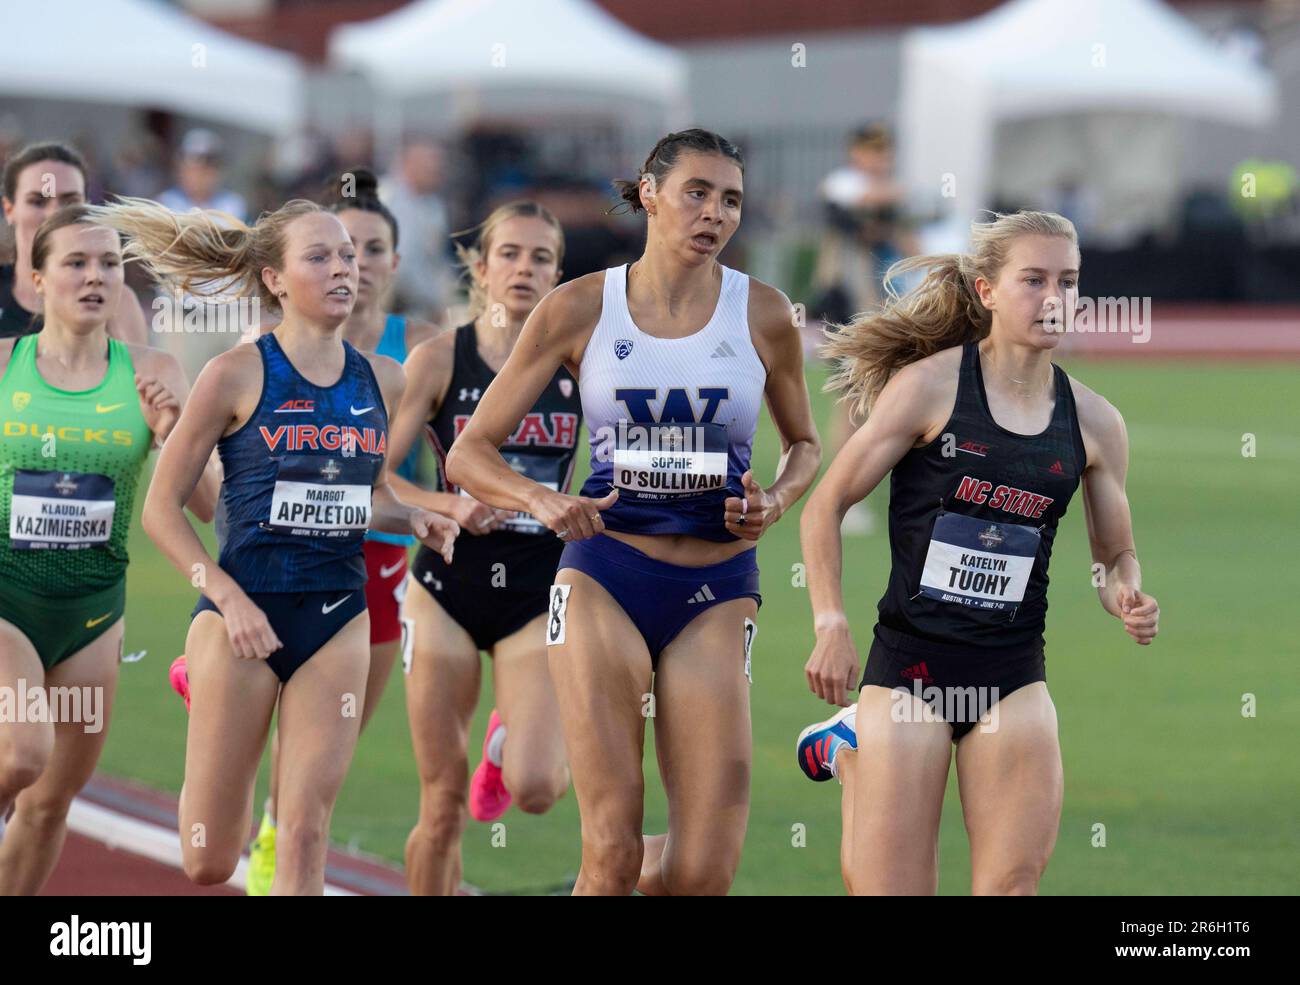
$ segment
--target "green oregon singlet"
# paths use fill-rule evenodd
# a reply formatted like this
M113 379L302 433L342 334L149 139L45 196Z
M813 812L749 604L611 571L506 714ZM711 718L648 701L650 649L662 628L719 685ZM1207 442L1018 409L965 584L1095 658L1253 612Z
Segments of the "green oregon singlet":
M38 335L19 338L0 383L0 566L6 581L44 597L78 597L121 582L128 562L127 541L137 484L153 438L141 411L128 346L110 338L108 369L99 385L83 391L63 391L42 380L36 365Z

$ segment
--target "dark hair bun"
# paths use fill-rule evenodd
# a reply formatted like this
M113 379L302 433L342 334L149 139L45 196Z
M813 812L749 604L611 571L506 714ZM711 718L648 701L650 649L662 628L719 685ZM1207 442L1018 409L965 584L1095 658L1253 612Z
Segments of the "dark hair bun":
M331 178L326 185L322 199L326 206L341 206L354 204L359 201L378 201L378 178L369 168L356 167L343 170Z

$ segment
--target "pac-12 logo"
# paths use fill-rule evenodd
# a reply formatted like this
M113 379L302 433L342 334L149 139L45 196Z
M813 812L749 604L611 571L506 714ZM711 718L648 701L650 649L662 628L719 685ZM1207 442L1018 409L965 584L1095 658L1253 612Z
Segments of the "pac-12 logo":
M620 360L625 359L632 351L633 345L633 341L628 339L617 339L614 344L614 350L616 357Z

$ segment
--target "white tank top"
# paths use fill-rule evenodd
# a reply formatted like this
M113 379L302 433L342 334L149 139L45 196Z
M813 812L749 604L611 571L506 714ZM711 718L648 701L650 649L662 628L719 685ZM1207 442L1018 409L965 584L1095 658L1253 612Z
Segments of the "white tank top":
M735 540L724 526L723 500L744 494L740 478L747 469L767 372L752 342L747 316L749 276L722 265L723 280L716 308L705 327L685 338L665 339L643 333L632 320L627 306L627 265L606 269L601 314L581 359L579 384L584 415L590 431L591 473L581 495L601 498L616 486L620 491L616 506L602 515L607 529L642 534L685 534L720 542Z

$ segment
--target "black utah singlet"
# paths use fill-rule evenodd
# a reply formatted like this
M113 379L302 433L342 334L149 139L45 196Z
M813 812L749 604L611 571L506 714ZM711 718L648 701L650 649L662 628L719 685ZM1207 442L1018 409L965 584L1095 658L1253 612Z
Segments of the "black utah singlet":
M577 382L562 366L499 452L514 470L555 490L567 493L571 483L582 416L581 402ZM445 468L446 454L465 426L496 375L478 353L476 328L472 321L456 329L452 378L438 411L426 424L426 432L437 454L440 483L445 492L460 493L460 488L448 482ZM526 512L518 514L500 529L484 536L464 531L456 540L454 569L504 557L531 556L539 551L554 551L557 561L564 544L547 528Z
M1040 643L1045 624L1049 563L1055 532L1087 464L1068 375L1054 365L1055 405L1048 428L1036 435L1022 435L1004 429L994 421L987 402L977 343L966 343L963 350L955 407L940 436L925 446L911 449L891 470L889 529L892 562L888 587L878 606L881 626L942 643L1002 648Z
M43 317L39 312L34 314L21 306L13 294L15 267L10 264L0 265L0 339L19 337L39 332L43 324Z

